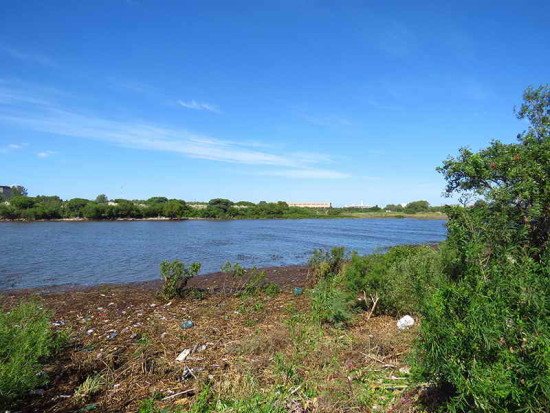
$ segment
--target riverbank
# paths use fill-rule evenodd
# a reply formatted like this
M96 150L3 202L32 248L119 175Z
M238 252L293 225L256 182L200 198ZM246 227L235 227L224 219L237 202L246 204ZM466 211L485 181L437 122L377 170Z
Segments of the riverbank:
M267 281L278 283L283 291L277 295L258 294L240 296L223 294L241 282L221 273L209 274L192 279L189 284L190 291L201 292L168 301L159 301L156 292L160 283L154 282L77 287L55 290L21 290L4 292L2 303L9 307L24 299L38 297L53 314L53 329L71 331L71 344L56 360L52 360L43 370L50 378L50 385L33 392L20 408L24 412L117 411L151 413L163 408L173 411L193 409L215 394L229 403L256 396L267 400L284 395L285 411L302 412L342 412L361 407L382 411L408 411L417 396L417 391L409 386L407 359L417 329L398 331L395 319L386 316L370 317L367 312L358 314L350 328L343 330L326 326L319 329L305 320L311 306L309 294L295 294L294 287L307 288L307 268L303 266L265 268ZM191 328L181 329L185 320L194 322Z

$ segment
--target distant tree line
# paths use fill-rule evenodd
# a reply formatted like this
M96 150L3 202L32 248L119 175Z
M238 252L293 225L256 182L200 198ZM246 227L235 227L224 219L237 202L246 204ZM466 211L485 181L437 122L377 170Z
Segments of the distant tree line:
M227 199L215 198L206 203L195 202L191 204L179 199L169 199L165 197L154 197L144 200L109 199L106 195L102 194L91 200L80 198L64 200L57 196L44 196L28 197L25 187L18 187L17 191L12 191L12 196L0 203L0 219L44 220L70 218L97 220L160 218L180 219L189 218L224 219L241 218L245 219L270 218L306 218L344 216L348 213L358 211L344 208L315 209L289 206L286 202L268 202L262 201L256 204L248 201L233 202ZM418 212L428 212L434 210L426 200L408 203L406 207L389 205L384 209L378 207L366 208L369 212L387 211L411 214Z
M373 206L367 206L359 208L355 207L343 208L344 211L351 211L374 212L390 212L406 214L428 213L439 212L443 212L444 208L443 206L431 206L429 202L424 200L420 200L418 201L414 201L404 205L400 204L389 204L382 208L377 205Z

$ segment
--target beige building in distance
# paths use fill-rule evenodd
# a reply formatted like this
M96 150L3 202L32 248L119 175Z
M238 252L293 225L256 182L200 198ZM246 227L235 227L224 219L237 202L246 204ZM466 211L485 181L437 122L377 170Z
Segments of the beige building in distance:
M332 204L329 202L320 202L322 203L316 202L287 202L288 206L291 207L313 208L331 208Z

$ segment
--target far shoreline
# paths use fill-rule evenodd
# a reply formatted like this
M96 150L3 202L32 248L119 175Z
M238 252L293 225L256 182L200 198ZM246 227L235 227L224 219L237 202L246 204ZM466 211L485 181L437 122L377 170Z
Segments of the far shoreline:
M312 219L403 219L432 220L445 220L449 218L444 214L426 214L424 215L404 214L402 215L383 215L361 216L318 216L296 217L275 217L245 218L241 217L237 218L213 218L191 217L176 218L160 217L136 218L95 219L81 218L67 218L45 219L28 220L22 219L0 219L0 223L24 223L47 222L122 222L145 221L175 222L186 221L240 221L263 220L289 220Z

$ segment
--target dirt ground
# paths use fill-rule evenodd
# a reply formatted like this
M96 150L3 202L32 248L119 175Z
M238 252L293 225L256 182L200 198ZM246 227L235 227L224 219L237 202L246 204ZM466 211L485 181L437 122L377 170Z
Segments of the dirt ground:
M192 405L203 387L208 384L229 397L237 398L244 390L245 375L257 377L264 387L278 381L273 368L276 353L292 359L297 351L288 327L290 319L309 311L308 294L295 294L294 287L305 287L307 283L307 268L302 266L265 268L267 278L282 287L282 293L272 296L262 295L246 298L222 294L234 284L222 273L199 276L190 281L189 286L203 297L192 296L166 301L157 299L158 282L12 291L5 293L0 302L9 306L36 294L54 314L53 325L54 329L70 329L72 338L70 347L44 368L50 379L50 385L34 392L18 410L25 412L136 412L146 399L155 400L155 407L179 407L184 409ZM314 377L312 383L327 394L307 401L288 411L409 411L413 397L405 384L407 373L406 358L416 330L401 331L396 328L395 319L388 317L368 317L367 312L358 315L347 333L328 332L324 344L300 360L303 377ZM381 388L380 401L369 402L371 407L356 409L345 405L354 399L359 386L371 388L374 395ZM336 361L331 370L314 364L325 357ZM300 402L308 397L298 388L293 394ZM175 360L185 349L188 353L183 361ZM194 326L184 329L181 324L191 320Z

